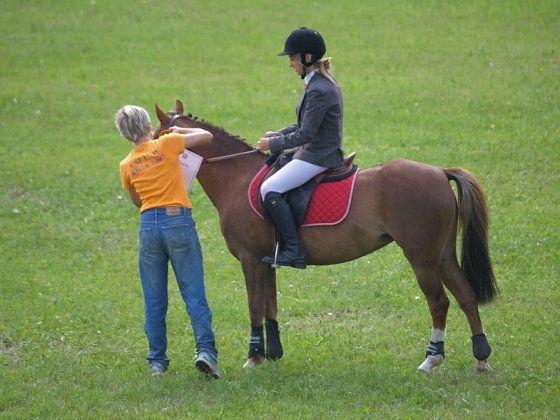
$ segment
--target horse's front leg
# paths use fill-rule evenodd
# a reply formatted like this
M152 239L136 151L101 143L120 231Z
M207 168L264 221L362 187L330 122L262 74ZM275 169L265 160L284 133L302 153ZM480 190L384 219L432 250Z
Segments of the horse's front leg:
M277 318L278 309L277 300L276 275L276 270L269 266L266 277L265 296L265 311L266 347L266 359L277 360L283 356L283 350L280 339L280 333Z
M249 344L249 350L248 359L243 367L254 367L266 361L263 319L275 321L277 314L276 294L275 271L267 264L251 256L246 259L241 259L241 263L245 279L246 285L251 326L251 334ZM267 322L267 331L270 325Z

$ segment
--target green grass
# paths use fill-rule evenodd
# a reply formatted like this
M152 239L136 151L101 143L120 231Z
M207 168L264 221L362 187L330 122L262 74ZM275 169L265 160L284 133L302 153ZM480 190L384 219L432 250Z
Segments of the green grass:
M559 6L557 0L496 2L474 1L279 2L196 0L185 2L137 0L107 1L3 0L0 6L0 199L0 419L54 418L236 418L553 419L560 409L559 220L560 99ZM491 251L502 298L480 310L493 351L490 374L475 375L468 324L454 300L449 315L445 365L429 376L416 374L429 337L431 321L426 303L400 250L393 245L362 259L338 266L279 271L280 322L285 358L248 371L241 369L247 354L249 322L244 281L238 262L228 253L219 230L217 213L197 183L190 194L205 257L206 281L220 353L221 381L207 382L193 367L194 343L180 296L173 282L168 320L171 369L162 379L149 377L144 359L147 346L143 331L142 295L137 274L137 212L121 188L117 165L131 147L118 136L112 118L117 109L128 103L144 106L154 115L154 102L169 110L179 98L189 111L255 143L262 133L292 123L301 85L284 58L276 57L288 32L304 24L322 32L345 98L345 147L358 153L357 164L363 168L395 158L408 158L439 166L461 166L473 172L486 188L491 212Z

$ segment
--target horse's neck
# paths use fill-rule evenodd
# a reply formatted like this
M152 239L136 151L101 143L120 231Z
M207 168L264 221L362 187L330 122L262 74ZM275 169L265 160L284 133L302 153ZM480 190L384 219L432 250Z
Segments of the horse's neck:
M197 178L201 186L216 208L220 211L231 202L236 200L240 195L246 196L250 182L265 162L265 157L258 152L250 154L236 156L223 160L202 163ZM237 154L251 150L249 146L239 140L229 138L223 133L213 133L214 139L209 143L192 151L199 154L206 160L213 158Z

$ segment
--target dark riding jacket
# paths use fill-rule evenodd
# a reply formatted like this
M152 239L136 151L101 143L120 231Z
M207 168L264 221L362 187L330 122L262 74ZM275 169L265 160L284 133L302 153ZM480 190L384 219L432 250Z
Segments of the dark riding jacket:
M343 116L343 100L340 87L334 84L321 74L316 72L310 80L304 91L296 109L297 123L284 128L278 131L279 136L270 137L269 144L270 150L274 153L300 146L293 158L302 160L312 164L328 168L340 166L343 156L342 138Z

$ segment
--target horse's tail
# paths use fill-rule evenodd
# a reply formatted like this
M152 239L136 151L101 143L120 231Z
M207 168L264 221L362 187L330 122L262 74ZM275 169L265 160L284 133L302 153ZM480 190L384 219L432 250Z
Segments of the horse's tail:
M470 172L460 168L444 168L447 178L456 182L458 193L459 217L459 230L462 230L462 238L461 267L469 283L473 289L480 304L489 303L495 299L499 293L493 270L489 251L488 240L489 215L486 198L482 186Z

